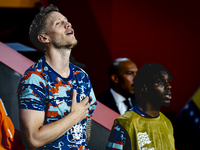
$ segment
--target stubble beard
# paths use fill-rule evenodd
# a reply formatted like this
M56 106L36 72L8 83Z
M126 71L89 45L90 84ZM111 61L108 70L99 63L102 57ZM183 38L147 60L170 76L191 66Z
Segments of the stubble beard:
M75 47L77 45L78 41L75 39L74 41L69 43L70 42L65 43L67 42L54 42L52 43L55 48L58 49L71 49Z

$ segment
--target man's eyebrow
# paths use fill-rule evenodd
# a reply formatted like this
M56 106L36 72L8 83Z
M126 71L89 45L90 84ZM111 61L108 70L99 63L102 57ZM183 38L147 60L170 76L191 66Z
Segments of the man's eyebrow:
M131 70L124 72L126 73L134 73L134 71L129 71Z
M65 17L64 16L64 20L68 20L67 21L69 20Z
M61 17L60 17L55 20L56 21L61 20L64 18ZM68 20L65 16L64 19L65 20L67 20L68 22Z
M160 75L159 75L155 77L154 78L155 81L160 80L164 80L164 76Z
M61 17L59 17L53 21L52 24L56 24L56 22L63 20L63 19L64 18L65 21L66 19L67 23L68 21L66 17L63 17L63 18Z

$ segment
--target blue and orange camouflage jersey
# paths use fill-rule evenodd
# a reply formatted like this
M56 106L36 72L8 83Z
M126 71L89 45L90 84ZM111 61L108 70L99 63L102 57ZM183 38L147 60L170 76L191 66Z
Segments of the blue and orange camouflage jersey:
M91 118L96 107L97 103L95 95L89 78L86 72L80 68L70 63L69 66L70 70L70 74L68 78L63 78L50 67L45 61L45 57L43 57L26 71L22 77L18 89L19 104L19 108L24 109L30 109L40 111L45 111L45 116L44 125L58 120L67 115L70 111L72 96L72 92L75 88L77 92L77 102L79 102L87 96L89 97L89 101L90 105L89 112L86 116L86 118L79 123L75 125L67 132L61 137L55 141L41 148L42 149L55 149L53 150L60 149L58 150L65 149L88 149L86 138L86 129L87 117Z

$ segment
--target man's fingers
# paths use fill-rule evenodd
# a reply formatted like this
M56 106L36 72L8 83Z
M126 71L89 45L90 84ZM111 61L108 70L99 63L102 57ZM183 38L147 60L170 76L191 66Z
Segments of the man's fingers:
M72 102L75 103L76 103L77 92L74 88L72 95Z
M85 105L89 104L89 97L87 95L84 99L83 101L82 99L82 103L86 104Z

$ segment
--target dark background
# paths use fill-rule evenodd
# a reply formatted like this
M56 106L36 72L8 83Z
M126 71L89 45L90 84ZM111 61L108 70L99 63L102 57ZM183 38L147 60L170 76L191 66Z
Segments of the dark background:
M173 122L178 114L199 87L200 83L199 75L200 73L200 51L199 53L200 45L200 1L196 0L187 0L178 1L172 0L162 1L158 0L154 1L148 1L142 0L138 1L128 0L75 0L71 1L57 0L47 0L46 2L54 4L59 8L61 13L65 15L72 24L79 44L72 50L72 54L77 62L87 65L84 69L89 75L96 95L98 95L109 87L107 73L107 69L110 63L115 59L121 57L127 57L132 60L141 68L144 63L160 63L164 65L173 76L172 89L172 98L170 107L162 107L161 111ZM31 43L28 36L28 28L34 16L40 10L37 8L26 9L24 8L0 8L1 21L0 28L0 42L19 42L25 45L36 48ZM41 56L37 55L35 58Z
M173 77L172 88L172 97L171 106L167 108L162 107L162 110L172 121L198 88L200 84L199 73L200 75L200 51L200 11L199 7L200 2L196 0L184 1L152 1L110 0L76 0L70 1L54 0L50 0L46 2L56 5L72 24L79 44L72 50L72 54L75 60L86 65L85 69L89 75L96 95L98 95L109 87L107 73L107 69L110 63L115 59L119 57L127 57L131 59L137 64L139 68L145 63L161 63L169 70ZM9 8L0 8L1 21L0 28L0 41L5 42L18 42L35 48L30 41L28 35L29 26L35 15L40 10L36 8L31 9Z

